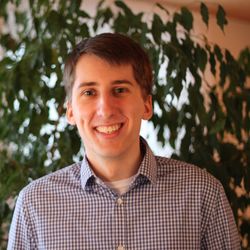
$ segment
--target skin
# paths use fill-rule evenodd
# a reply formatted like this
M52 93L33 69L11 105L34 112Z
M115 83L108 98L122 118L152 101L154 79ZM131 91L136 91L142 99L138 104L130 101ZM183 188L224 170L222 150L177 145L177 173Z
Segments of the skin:
M137 173L141 160L139 133L142 119L147 120L151 118L152 114L152 100L151 95L143 97L140 87L134 77L131 65L113 65L106 61L94 55L87 54L80 57L76 65L75 76L75 80L72 91L72 98L67 104L67 110L66 114L68 122L72 125L76 125L85 147L85 152L92 168L96 175L104 181L114 181L128 178Z

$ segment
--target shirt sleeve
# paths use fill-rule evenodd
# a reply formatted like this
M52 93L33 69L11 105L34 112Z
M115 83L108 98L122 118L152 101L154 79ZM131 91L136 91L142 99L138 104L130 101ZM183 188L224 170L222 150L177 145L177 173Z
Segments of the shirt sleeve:
M216 198L212 204L212 209L209 217L208 222L205 233L202 240L202 249L211 249L232 250L240 250L240 239L237 228L232 211L226 196L223 187L219 182L216 192Z
M32 244L31 229L31 225L29 221L30 219L27 212L26 212L24 204L24 193L21 191L17 200L15 208L9 233L9 237L7 250L12 250L16 249L21 250L28 250L35 249L35 248Z

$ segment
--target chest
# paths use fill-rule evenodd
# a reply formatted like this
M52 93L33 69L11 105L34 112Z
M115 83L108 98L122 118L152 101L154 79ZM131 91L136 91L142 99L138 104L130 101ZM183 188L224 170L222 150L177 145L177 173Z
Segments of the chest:
M118 246L122 246L126 249L134 249L138 250L143 249L199 249L200 239L200 213L199 194L176 186L174 190L165 188L154 190L146 186L139 189L132 190L122 197L94 193L88 196L68 197L54 197L53 202L50 206L41 207L35 211L36 215L35 218L41 218L34 223L39 249L118 249Z

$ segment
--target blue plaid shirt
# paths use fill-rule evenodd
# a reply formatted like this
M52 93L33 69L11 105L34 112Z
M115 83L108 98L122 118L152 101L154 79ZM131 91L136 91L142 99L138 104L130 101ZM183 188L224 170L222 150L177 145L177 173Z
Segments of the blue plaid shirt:
M221 184L205 171L191 165L178 161L166 158L154 156L145 142L145 155L139 169L139 174L126 193L120 196L102 183L97 183L96 178L91 169L86 158L81 163L77 163L39 179L33 182L21 191L17 201L9 236L8 249L74 250L85 249L90 250L95 249L110 250L114 249L121 250L128 249L139 250L188 249L192 250L197 249L240 249L239 237L232 212Z

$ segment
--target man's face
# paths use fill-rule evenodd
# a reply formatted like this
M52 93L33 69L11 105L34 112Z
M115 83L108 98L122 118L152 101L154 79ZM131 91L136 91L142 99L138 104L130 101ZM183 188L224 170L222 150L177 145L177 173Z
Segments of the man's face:
M67 109L67 118L69 123L77 126L80 135L83 141L85 147L85 151L89 159L95 159L95 157L108 158L117 158L127 156L139 149L139 136L141 119L150 119L152 112L152 106L151 95L143 99L141 90L134 77L131 65L112 65L106 61L94 55L82 55L76 65L74 85L72 91L72 99L68 102Z

